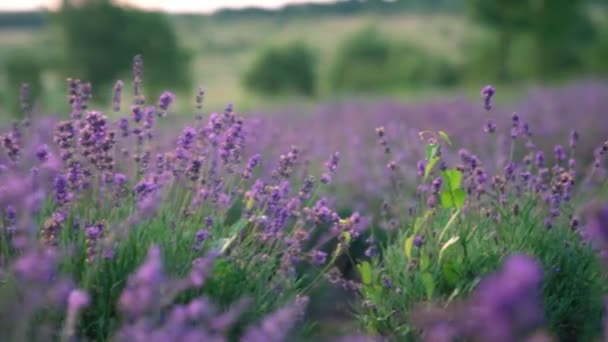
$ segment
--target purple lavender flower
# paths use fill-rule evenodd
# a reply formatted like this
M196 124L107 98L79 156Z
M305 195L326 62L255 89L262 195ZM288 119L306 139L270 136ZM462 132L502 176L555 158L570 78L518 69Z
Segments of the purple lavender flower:
M386 288L391 288L392 286L392 282L389 276L385 275L383 275L382 278L382 285Z
M268 316L258 325L247 329L241 340L249 342L274 342L287 341L289 333L294 324L301 318L304 312L306 300L302 301L302 304L296 303L280 310Z
M484 101L484 108L488 111L492 109L492 99L496 92L495 88L490 85L488 85L481 89L481 95Z
M214 222L213 216L206 216L203 221L206 228L208 229L212 227Z
M496 131L497 127L496 123L492 120L488 120L484 125L483 128L484 132L489 133L493 133Z
M417 171L417 175L420 177L424 176L426 167L426 162L423 160L419 160L417 163L416 169Z
M46 162L48 160L49 150L48 146L45 144L42 145L37 148L36 152L36 156L38 160L42 163L42 162Z
M339 160L339 154L338 152L334 152L331 156L329 160L325 163L326 168L330 171L328 172L334 172L337 168Z
M113 180L117 185L122 187L123 186L126 184L127 180L127 179L126 175L119 173L115 173L117 174L114 174Z
M75 289L70 292L68 299L68 310L73 310L78 311L83 308L89 305L90 301L89 295L83 290Z
M579 137L579 133L575 130L574 130L570 133L570 137L569 144L571 149L575 149L578 143Z
M205 229L198 230L195 236L195 243L199 244L207 239L209 235L209 231Z
M118 126L121 132L121 136L124 138L128 137L129 135L129 122L127 117L121 117L118 122Z
M555 158L558 163L561 162L566 159L566 155L564 149L561 145L556 145L554 148L554 152Z
M139 123L143 118L144 117L142 108L139 106L132 106L131 111L132 118L134 122Z
M482 317L476 315L470 319L481 319L477 322L478 334L484 337L484 340L493 341L511 341L518 340L517 335L526 333L543 323L543 311L541 307L542 275L542 267L536 260L524 255L513 255L508 258L500 272L487 278L480 284L475 296L476 305Z
M124 83L120 80L118 80L115 84L114 86L112 100L112 108L114 112L119 112L120 110L122 92L123 86L124 88Z
M418 248L422 247L423 241L422 237L417 235L414 239L413 241L413 245Z
M194 128L190 127L185 127L187 128L184 128L178 139L178 146L185 150L190 150L196 136L196 131Z
M535 157L535 162L536 166L540 168L544 167L545 158L544 156L544 152L542 151L537 151Z
M321 177L320 178L320 182L324 184L329 184L331 182L332 178L331 174L329 173L323 173Z
M35 250L22 255L15 263L13 267L15 274L20 278L29 283L47 283L52 280L56 273L56 264L58 260L58 255L54 250L50 249L44 250Z
M169 106L175 101L175 96L172 92L168 91L164 91L160 96L158 102L158 106L164 111L168 110Z
M433 180L431 187L434 194L438 194L443 182L442 178L438 177L437 178Z
M310 253L310 259L313 264L319 266L324 265L327 259L327 253L323 252L324 251L315 250Z

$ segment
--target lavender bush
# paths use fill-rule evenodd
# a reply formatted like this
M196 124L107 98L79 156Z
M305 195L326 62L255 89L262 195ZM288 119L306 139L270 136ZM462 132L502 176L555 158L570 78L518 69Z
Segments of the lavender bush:
M379 248L381 254L359 264L358 268L363 284L361 291L360 321L367 330L398 339L410 339L416 336L432 341L450 341L457 337L485 341L504 341L525 340L544 323L557 340L591 340L601 335L602 298L606 288L601 266L581 222L580 215L589 199L605 195L608 189L608 179L605 174L607 142L596 140L596 148L587 152L591 157L582 158L578 131L571 131L568 141L546 153L532 140L531 127L517 114L512 114L510 126L498 125L491 105L495 90L489 86L482 90L483 106L488 113L482 134L487 140L486 145L495 144L502 130L510 142L504 163L496 167L492 158L489 166L477 155L465 149L455 150L451 138L444 132L423 131L422 138L426 141L425 158L418 165L417 176L420 184L412 193L417 202L404 210L408 195L401 190L386 198L383 207L385 226L394 228L373 234L383 233L388 237ZM470 303L446 313L436 309L422 314L415 309L418 302L442 302L447 305L474 290L476 294ZM538 262L524 257L513 256L506 261L504 274L492 276L478 284L485 273L495 271L506 255L522 253L538 258ZM385 128L378 128L380 150L390 151L390 144L386 143ZM390 175L395 184L399 184L401 175L397 173ZM591 236L597 236L601 229L594 229Z
M163 130L156 121L170 120L175 95L168 91L161 94L156 104L147 104L141 84L144 61L138 56L134 59L133 104L127 107L121 100L123 81L115 84L112 108L120 118L116 120L87 107L93 92L90 84L74 79L68 80L71 114L69 120L57 121L47 118L15 125L2 135L0 206L3 210L0 254L3 334L15 340L48 338L139 341L144 340L208 340L281 341L287 338L290 329L302 317L309 293L366 226L357 213L343 218L330 207L330 201L322 196L324 184L338 167L339 154L329 154L325 173L317 175L309 173L296 146L285 146L285 153L270 167L271 172L260 175L259 168L265 161L260 154L248 152L245 124L229 104L223 113L212 113L204 123L202 109L203 91L196 98L196 121L173 137L170 129ZM336 250L325 249L333 241L338 241Z

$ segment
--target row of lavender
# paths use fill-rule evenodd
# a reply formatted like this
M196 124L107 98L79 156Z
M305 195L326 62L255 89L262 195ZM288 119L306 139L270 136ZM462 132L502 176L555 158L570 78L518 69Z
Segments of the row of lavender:
M492 88L485 89L486 107L462 100L411 106L392 104L352 104L324 107L307 117L293 113L242 120L229 105L223 113L203 114L203 91L196 96L195 122L173 136L173 128L158 125L170 119L174 96L169 91L161 95L156 105L147 105L141 87L142 59L135 57L132 106L125 106L121 95L124 83L115 83L113 111L130 114L115 121L86 107L92 93L91 84L69 79L70 120L56 122L50 118L33 118L6 131L2 138L0 205L4 208L0 246L1 295L0 300L0 325L14 340L82 337L97 340L286 340L290 329L304 316L309 293L325 280L362 296L360 320L367 332L401 339L422 335L438 341L438 325L446 341L457 335L493 340L518 338L521 331L508 314L499 316L503 329L488 336L481 327L436 314L422 322L412 322L410 315L416 302L454 299L473 290L483 273L496 270L504 255L523 251L539 257L545 266L580 269L582 286L564 276L549 284L570 283L573 294L593 294L566 309L596 309L599 267L583 233L589 226L600 238L607 223L601 215L595 225L580 224L580 205L605 192L605 123L602 119L608 86L590 83L531 95L517 115L491 111ZM573 127L568 148L556 146L551 159L537 147L553 143L553 136L566 135ZM351 245L364 234L368 261L352 260ZM360 278L344 278L337 266L345 260L358 264ZM527 280L538 285L538 272L529 271L511 289L520 292ZM342 217L337 209L365 209L363 217L357 212ZM472 147L452 154L454 144ZM536 313L525 299L522 311ZM561 313L551 325L564 326ZM25 116L33 116L23 97ZM502 303L484 309L504 310ZM556 255L571 261L558 264ZM586 122L570 113L585 114ZM527 265L525 258L512 263ZM561 248L566 241L574 248Z
M444 130L450 134L456 146L464 147L486 162L485 169L494 170L508 161L512 137L523 142L515 152L519 157L531 150L525 144L533 135L538 148L551 149L556 145L567 146L571 130L578 130L583 135L578 144L584 163L591 163L594 157L592 152L606 136L608 124L604 119L608 105L608 84L595 81L583 81L577 83L548 89L542 88L531 88L521 102L487 112L483 104L464 98L443 99L415 104L409 104L385 101L350 101L318 106L309 113L295 108L278 112L273 115L257 115L249 121L256 151L267 151L273 158L281 154L281 148L294 144L302 146L303 152L313 160L320 160L335 150L340 152L342 171L336 182L350 191L345 196L349 198L355 198L363 205L370 197L382 198L391 185L389 174L396 172L411 186L417 186L417 163L424 159L424 141L419 132ZM384 150L376 147L374 131L375 127L384 127L392 154L388 158ZM493 120L499 133L497 139L488 135L487 120ZM511 118L514 113L518 114L521 120L519 129L511 131Z

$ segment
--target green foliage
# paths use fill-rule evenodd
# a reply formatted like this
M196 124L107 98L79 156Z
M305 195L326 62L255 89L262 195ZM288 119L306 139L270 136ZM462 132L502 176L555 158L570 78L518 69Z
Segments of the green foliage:
M608 75L608 21L607 21L600 24L598 30L598 35L593 46L591 46L586 56L586 62L589 67L590 71L594 73L598 73L604 75Z
M292 94L311 96L315 94L316 81L316 60L313 52L308 46L301 42L294 42L283 46L275 46L267 48L261 52L245 74L243 80L245 86L252 91L267 95Z
M28 101L30 106L36 102L42 94L43 88L42 79L43 65L36 55L27 50L21 50L14 52L7 56L3 62L2 69L6 77L7 101L9 105L9 111L16 117L22 115L20 100L20 89L23 84L27 84L29 88L29 97Z
M554 0L534 2L532 17L538 19L533 21L531 33L538 49L538 57L537 64L540 77L545 79L557 76L564 76L570 74L574 71L581 71L583 62L583 53L593 41L595 33L586 8L587 0Z
M407 13L418 12L436 12L457 13L462 11L464 7L464 0L404 0L396 1L374 0L361 1L357 0L343 0L326 3L312 3L290 4L276 10L270 10L254 7L242 9L222 9L212 15L216 18L223 19L264 18L285 18L314 16L316 19L320 16L352 15L363 14L380 14L384 15L407 12Z
M373 91L429 85L440 86L456 84L460 77L454 65L421 49L406 44L391 42L373 28L367 28L354 34L343 42L337 53L330 72L330 84L334 90L363 91Z
M70 69L74 76L91 82L101 89L107 87L130 70L133 55L142 54L146 60L145 71L146 86L150 93L156 93L169 87L183 89L190 85L189 68L190 56L178 43L178 38L168 18L163 14L155 12L147 12L115 6L110 1L88 1L81 5L74 6L67 2L57 18L62 30L68 53L66 57Z
M498 268L503 257L515 252L523 252L539 258L545 267L544 288L544 302L549 328L562 340L588 340L598 332L601 321L602 294L604 288L599 260L590 248L581 244L576 233L571 231L566 221L548 232L543 226L542 216L534 207L532 199L527 199L524 206L526 210L518 216L508 215L499 223L473 212L459 218L456 235L444 241L440 239L427 239L421 248L407 247L407 241L413 238L412 231L403 228L382 251L383 259L373 262L374 277L388 276L393 282L392 288L384 288L378 293L365 293L363 298L376 306L375 310L363 310L361 321L370 330L395 338L413 337L409 323L411 311L417 303L427 300L438 301L464 297L475 287L481 276ZM437 236L450 220L449 209L442 209L435 213L432 220L426 222L424 230L427 236ZM407 253L399 242L405 240ZM570 242L564 247L564 241Z
M531 0L469 0L468 5L473 18L494 31L494 42L487 42L480 46L486 51L478 51L480 56L471 58L471 70L493 69L497 80L512 80L522 75L516 75L510 62L516 54L522 56L520 48L516 48L515 44L522 36L531 38L534 43L534 50L525 50L522 64L534 65L533 71L527 73L535 78L546 79L564 76L582 70L584 62L584 52L594 40L594 30L587 12L587 0L577 0L537 1Z

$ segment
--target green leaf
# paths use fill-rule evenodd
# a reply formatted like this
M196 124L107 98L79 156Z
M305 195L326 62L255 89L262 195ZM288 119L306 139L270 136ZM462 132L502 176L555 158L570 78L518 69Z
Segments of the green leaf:
M404 248L405 254L409 260L410 259L412 258L412 253L413 243L415 236L416 235L413 235L411 236L405 240L404 244Z
M438 133L441 138L447 143L451 146L452 144L451 140L447 133L446 133L443 131L439 131Z
M460 170L451 169L443 172L444 181L445 181L447 185L449 190L453 191L459 189L461 185L462 178L462 174Z
M459 209L463 207L466 199L466 194L465 190L461 189L457 189L453 191L452 194L454 198L454 204L456 208L460 208Z
M428 254L426 253L422 253L420 257L420 266L422 271L426 271L429 268L430 264L430 258Z
M428 177L433 168L437 163L440 159L440 157L432 157L426 166L424 174L424 179L425 181Z
M462 189L457 189L453 191L445 191L440 193L440 201L442 208L457 208L459 209L463 207L466 199L466 192Z
M439 255L439 263L441 263L442 257L445 250L447 250L447 249L458 241L460 237L459 236L455 236L451 238L445 243L444 243L440 250Z
M449 285L453 286L458 282L459 278L459 273L456 264L453 260L448 260L448 261L444 263L441 267L443 275L443 276Z
M440 144L427 144L425 147L425 157L427 161L429 161L436 156L437 150L438 152Z
M454 201L452 195L452 193L448 191L445 191L440 193L440 203L442 207L442 208L449 209L447 208L452 208L456 205L454 205Z
M366 261L358 265L358 267L361 277L362 281L364 285L370 285L372 281L372 270L371 266L369 262Z
M427 299L432 299L434 292L435 285L434 282L433 277L430 273L426 272L421 275L421 279L425 288Z

